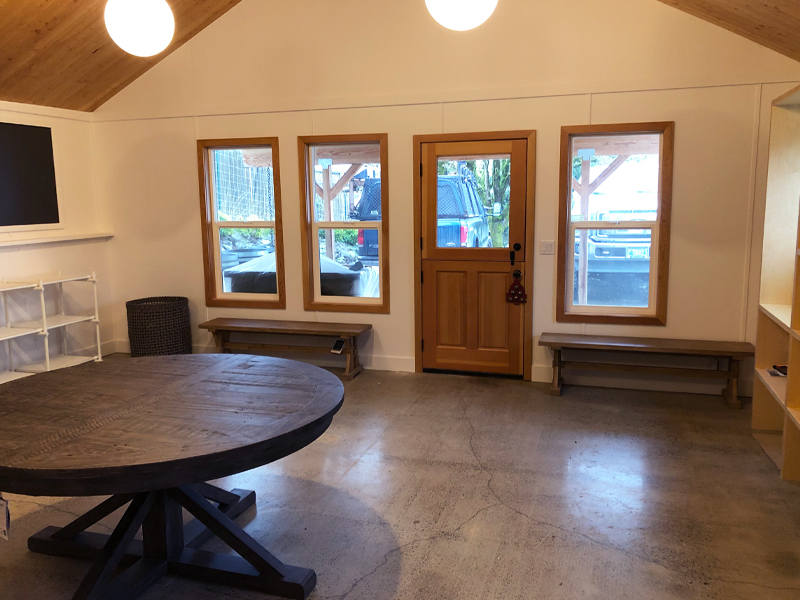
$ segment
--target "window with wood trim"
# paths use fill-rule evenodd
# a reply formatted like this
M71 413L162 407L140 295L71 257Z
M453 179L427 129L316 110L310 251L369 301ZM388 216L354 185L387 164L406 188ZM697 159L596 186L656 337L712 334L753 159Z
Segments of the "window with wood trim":
M223 140L199 140L198 147L205 282L207 306L282 309L286 307L281 212L279 152L277 137Z
M666 325L674 135L674 122L562 127L557 308L557 321L573 322Z
M303 231L303 274L305 309L318 311L389 313L389 290L388 155L386 134L298 137L300 164L304 174L301 180Z

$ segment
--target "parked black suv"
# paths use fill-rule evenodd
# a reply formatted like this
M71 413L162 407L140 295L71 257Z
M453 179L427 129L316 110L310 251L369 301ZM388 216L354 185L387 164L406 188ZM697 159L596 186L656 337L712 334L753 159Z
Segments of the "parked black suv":
M470 175L466 173L461 176L438 176L438 217L437 246L442 247L492 247L487 214L478 196L476 187ZM352 219L359 221L381 220L381 180L377 178L365 179L364 189L361 199L351 215ZM358 229L358 259L366 266L377 265L379 253L378 232L374 229Z

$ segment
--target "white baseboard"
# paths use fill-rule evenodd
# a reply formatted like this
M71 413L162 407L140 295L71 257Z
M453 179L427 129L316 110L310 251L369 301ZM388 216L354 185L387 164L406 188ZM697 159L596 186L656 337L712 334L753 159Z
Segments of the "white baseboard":
M415 372L415 361L413 357L369 356L361 354L360 359L365 369L371 370L405 372ZM296 358L319 366L332 367L338 367L343 366L343 358L335 356L320 358L319 354L304 355L300 353L275 354L287 358ZM199 354L216 352L216 347L211 343L209 344L194 344L193 349L194 353ZM130 344L128 340L116 340L115 345L112 341L108 344L114 344L115 352L130 353ZM107 352L104 345L104 354Z
M532 381L539 383L551 383L553 376L553 369L551 365L538 365L534 364L532 367Z
M101 352L103 356L104 356L118 352L117 347L117 340L109 340L111 341L101 342Z

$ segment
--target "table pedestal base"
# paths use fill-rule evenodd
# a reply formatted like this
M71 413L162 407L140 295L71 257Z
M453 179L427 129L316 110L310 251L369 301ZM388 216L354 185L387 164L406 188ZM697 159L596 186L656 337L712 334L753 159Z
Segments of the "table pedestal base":
M237 489L229 492L207 484L189 486L136 494L114 496L63 528L48 527L28 539L30 551L52 555L95 560L72 600L125 600L134 598L167 573L220 584L255 589L277 596L298 600L305 600L315 587L316 575L313 570L283 564L231 520L255 503L255 492ZM129 506L111 536L84 531L90 526L129 502ZM217 536L239 555L218 554L196 549L212 536ZM183 526L182 508L186 508L196 519ZM142 540L133 539L141 526Z

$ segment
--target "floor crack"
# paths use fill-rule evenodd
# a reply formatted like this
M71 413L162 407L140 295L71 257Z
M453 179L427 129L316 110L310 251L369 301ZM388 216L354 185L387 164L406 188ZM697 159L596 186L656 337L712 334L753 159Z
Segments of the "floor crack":
M800 592L800 588L794 587L779 587L763 585L755 582L736 580L729 580L721 578L708 578L709 581L732 584L733 585L744 585L756 587L763 589L778 591L796 591Z
M645 557L615 545L594 538L586 534L537 519L510 505L502 499L491 485L494 478L494 472L485 465L475 449L475 427L467 412L468 407L465 402L463 407L464 418L470 426L469 448L482 472L486 473L489 477L486 483L489 492L499 505L536 524L551 528L566 534L580 537L594 544L619 552L624 555L661 568L674 574L687 576L690 574L669 567L657 561ZM538 541L536 547L540 546L551 536L548 534Z
M356 580L345 593L339 595L327 596L323 600L345 600L358 586L361 583L373 575L388 563L390 556L416 544L434 541L444 537L451 537L455 536L465 527L483 513L495 507L500 506L500 503L496 503L481 508L457 527L451 531L442 531L430 536L413 540L392 549L384 554L382 562L369 572L363 575Z
M567 529L558 525L537 519L521 511L505 502L492 487L494 473L483 462L474 448L474 439L476 432L474 425L467 412L468 408L466 402L463 406L464 417L471 429L469 443L471 452L481 470L489 475L487 482L487 488L497 502L494 506L500 505L534 523L555 529L569 535L577 536L605 548L619 552L624 555L659 567L677 575L690 576L687 572L671 568L664 564L612 544L599 540L581 532ZM800 588L788 587L772 587L746 581L737 581L706 577L704 581L712 581L740 585L748 585L778 591L800 591ZM541 539L535 546L539 547L550 537L550 533Z

